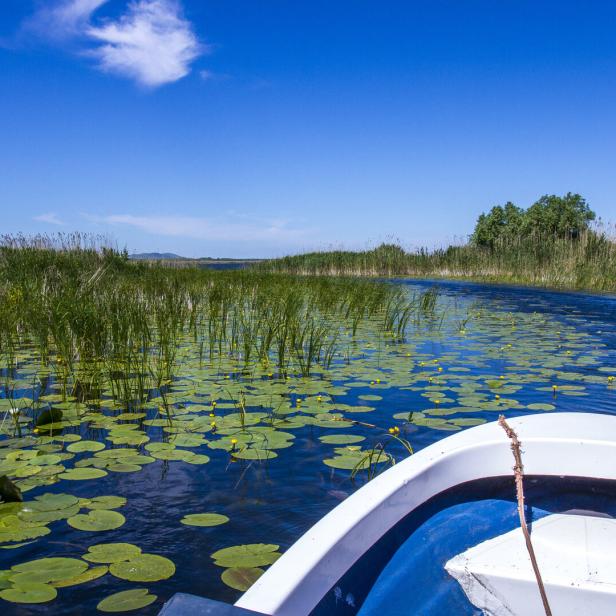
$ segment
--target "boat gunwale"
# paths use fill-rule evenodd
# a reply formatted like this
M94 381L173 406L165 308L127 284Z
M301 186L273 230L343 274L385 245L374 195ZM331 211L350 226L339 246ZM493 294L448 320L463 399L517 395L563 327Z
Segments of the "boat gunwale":
M338 580L388 531L410 513L435 496L460 484L488 477L511 476L513 463L509 440L496 421L449 436L427 447L389 469L365 485L332 510L303 535L234 605L272 616L300 616L309 614ZM525 472L530 475L583 477L616 480L616 418L602 413L558 413L526 415L508 420L512 428L516 430L522 443ZM614 434L614 441L605 437Z

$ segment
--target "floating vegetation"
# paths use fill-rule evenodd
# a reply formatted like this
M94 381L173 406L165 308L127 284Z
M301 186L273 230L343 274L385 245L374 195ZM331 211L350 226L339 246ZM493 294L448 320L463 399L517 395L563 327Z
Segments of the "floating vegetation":
M243 592L249 589L254 583L264 572L263 568L251 567L233 567L225 570L221 575L221 579L227 586Z
M537 311L491 294L488 299L372 282L271 275L259 272L213 272L134 265L112 252L18 248L0 249L0 430L0 592L0 599L30 603L52 601L59 614L68 601L61 588L80 585L102 611L136 610L157 600L146 588L112 593L114 584L154 582L162 603L181 582L189 593L200 581L188 557L193 552L214 552L213 561L200 564L232 589L245 591L298 535L333 505L327 494L345 494L422 447L447 435L507 415L568 410L616 411L615 355L607 340L610 323L592 326L569 309L554 317L550 303L537 301ZM65 578L54 580L12 569L35 557L76 559L75 571L56 566ZM265 539L276 543L248 543Z
M93 510L86 514L78 514L67 519L68 524L74 528L82 531L97 532L110 530L118 528L124 524L126 520L124 516L116 511L106 510Z
M204 513L200 514L193 514L185 515L180 522L185 525L206 527L217 526L227 523L229 520L228 516L214 513Z
M154 602L157 598L157 596L149 593L147 589L138 588L130 590L118 592L100 601L97 606L97 609L103 612L125 612L140 609L146 607Z
M155 582L169 578L175 574L175 566L173 562L167 558L157 555L143 553L132 557L128 560L118 561L112 563L109 568L110 573L116 577L129 581L144 582Z
M57 595L57 588L63 588L89 582L105 575L108 571L107 566L99 566L90 568L88 563L80 559L60 557L38 559L15 565L9 570L0 572L0 597L6 601L14 603L44 603L55 599Z
M127 561L142 554L141 548L132 544L124 543L105 543L88 547L88 553L82 556L88 562L110 564L116 562Z
M222 549L212 554L214 564L225 569L221 575L221 580L228 586L237 590L244 591L248 589L264 572L263 566L271 565L281 556L278 545L272 544L246 544Z

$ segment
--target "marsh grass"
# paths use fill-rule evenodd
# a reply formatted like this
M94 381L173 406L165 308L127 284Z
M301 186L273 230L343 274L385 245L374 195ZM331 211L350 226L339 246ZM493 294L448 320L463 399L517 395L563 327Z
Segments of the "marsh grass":
M75 398L79 402L100 399L103 391L125 407L140 406L156 395L164 401L158 411L168 416L170 405L165 396L188 344L197 346L201 362L210 366L232 360L246 375L257 367L275 371L278 378L292 374L308 378L316 367L327 369L335 358L344 354L361 324L366 324L385 335L402 340L410 323L430 312L431 296L410 297L404 290L387 284L340 277L307 277L271 273L259 270L225 271L169 268L154 264L133 262L100 240L74 235L55 238L4 237L0 245L0 356L4 376L8 379L22 363L26 349L29 363L34 359L43 378L32 390L45 395L48 383L63 400Z
M423 249L408 253L395 244L384 244L372 250L362 252L336 251L316 252L281 258L262 263L257 267L266 271L305 275L358 276L401 276L457 278L561 288L580 289L610 292L616 291L616 230L612 227L598 227L593 230L587 230L575 239L535 235L499 240L492 249L468 244L430 251Z

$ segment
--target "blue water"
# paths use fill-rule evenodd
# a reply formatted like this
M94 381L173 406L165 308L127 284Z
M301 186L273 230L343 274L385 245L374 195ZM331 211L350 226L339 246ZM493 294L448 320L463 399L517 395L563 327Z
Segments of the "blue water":
M352 482L349 471L331 469L322 460L330 456L333 448L317 439L334 431L311 426L292 430L296 437L293 447L277 450L278 457L265 464L246 461L231 462L228 455L202 447L191 450L211 456L211 463L201 467L176 461L169 463L160 461L144 466L140 473L112 473L96 481L68 482L37 488L27 493L28 499L45 492L66 492L87 498L101 493L125 496L129 502L121 511L128 521L119 529L98 534L72 530L63 520L49 525L53 533L17 550L0 550L0 569L43 556L81 556L89 545L100 542L126 541L137 544L146 552L165 555L176 563L177 573L170 579L151 584L133 584L107 576L83 585L60 590L58 598L47 606L20 606L0 601L2 615L95 613L97 601L112 593L136 587L147 587L159 597L156 603L138 613L155 614L174 592L191 593L233 603L241 593L225 586L220 579L221 569L213 564L210 555L219 548L246 543L277 543L283 552L310 527L348 495L362 485L364 477ZM519 346L524 340L524 331L509 332L496 326L481 335L481 344L475 349L473 323L468 323L466 338L462 338L451 326L452 315L481 310L503 318L512 313L520 323L525 317L546 318L545 345L551 345L555 322L568 334L579 334L585 348L572 347L571 362L592 350L592 362L566 365L527 382L512 396L524 405L535 402L553 403L558 411L594 412L616 414L616 386L607 387L607 375L598 368L616 366L616 297L442 281L397 281L415 291L438 285L441 294L440 305L452 307L442 326L423 327L421 335L412 339L422 354L453 359L442 362L468 368L468 375L496 378L507 373L508 359L497 350L514 339ZM395 387L389 389L355 388L337 398L339 402L361 404L360 394L377 393L383 400L369 403L376 408L371 413L349 415L354 419L377 425L381 430L376 437L373 427L355 426L352 433L365 435L369 444L377 442L389 426L404 423L391 417L395 412L425 409L430 406L420 392ZM554 382L554 372L575 372L598 380L584 383L586 395L578 397L537 391L537 386ZM187 527L178 522L186 512L214 511L229 516L230 522L221 527L205 528ZM452 433L418 425L402 426L403 435L418 450ZM368 354L368 358L386 381L387 369L378 367L378 356ZM493 421L499 415L492 410L471 415ZM555 380L561 385L581 383L578 377L571 381L561 377ZM505 413L510 417L530 411L513 408ZM391 449L398 459L405 456L403 449ZM540 328L533 332L533 342L542 336ZM455 406L455 401L441 406Z

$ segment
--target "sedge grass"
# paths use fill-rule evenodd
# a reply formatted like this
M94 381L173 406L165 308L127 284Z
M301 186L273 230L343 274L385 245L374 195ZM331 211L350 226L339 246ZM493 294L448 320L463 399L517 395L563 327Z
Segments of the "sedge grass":
M8 383L26 348L44 375L53 375L51 382L62 398L98 399L104 390L125 407L144 404L153 393L163 399L163 412L168 412L164 389L171 384L186 344L197 345L202 362L212 364L232 360L248 374L256 365L275 370L280 377L292 374L309 377L316 366L326 370L337 354L344 354L343 343L348 345L362 323L401 340L410 324L420 318L432 301L429 294L412 299L401 289L390 284L339 277L306 277L257 271L221 271L169 268L154 264L130 262L124 255L77 235L59 238L5 238L0 249L0 362Z
M468 244L430 251L425 249L409 252L394 244L384 244L372 250L360 252L342 251L324 251L285 257L261 263L258 267L266 271L291 273L301 275L313 275L394 277L399 276L456 278L537 286L610 292L616 291L616 241L613 227L585 231L574 239L534 235L500 240L493 248L479 247Z

